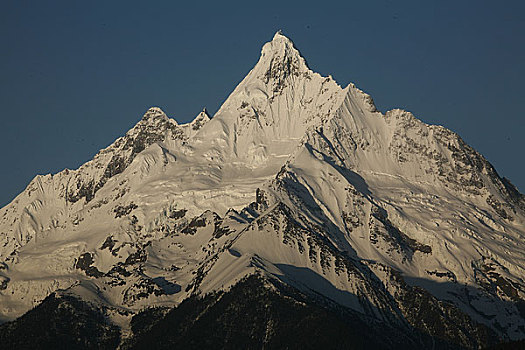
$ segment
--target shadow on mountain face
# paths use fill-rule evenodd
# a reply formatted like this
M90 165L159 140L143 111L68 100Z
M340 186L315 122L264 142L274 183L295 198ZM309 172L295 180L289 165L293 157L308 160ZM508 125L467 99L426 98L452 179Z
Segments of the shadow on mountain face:
M436 299L428 290L436 291L436 287L445 290L451 290L452 283L440 283L427 279L419 281L418 285L424 285L425 289L415 285L412 278L409 285L397 271L394 275L395 282L400 288L390 301L392 310L397 311L403 320L398 320L397 326L389 321L390 327L395 327L404 335L403 344L417 344L421 347L448 348L476 348L494 345L500 341L500 337L485 325L474 320L466 312L469 305L464 305L459 302L454 303ZM285 284L293 286L313 298L315 302L333 309L340 306L363 311L362 319L371 322L380 322L381 317L389 310L379 310L367 300L352 293L339 289L323 276L308 268L282 264L275 264L284 275L277 277ZM469 298L470 307L474 307L470 302L475 299L478 292L475 288L453 284L462 294L456 299ZM498 307L516 307L511 303L499 300ZM396 316L390 311L392 317Z
M354 172L347 168L341 166L337 164L332 157L318 150L315 150L323 155L323 160L331 165L335 169L351 184L361 193L367 197L371 195L368 184L366 182L360 175ZM325 136L322 130L316 130L316 134L324 141L329 149L338 159L341 164L345 164L344 158L338 153L330 140ZM311 152L315 149L310 145L306 144L307 149Z
M278 291L268 288L262 278L253 275L242 280L229 291L208 295L202 298L194 296L187 299L160 319L140 315L140 321L149 320L150 324L141 323L141 328L146 330L131 340L125 347L135 349L154 349L173 348L196 349L320 349L418 349L416 345L410 342L403 333L385 324L367 323L356 314L342 309L337 313L316 304L293 288L282 285L278 285ZM146 315L156 310L145 310ZM133 330L135 316L132 322Z
M470 335L474 338L476 336L486 340L486 346L492 345L497 343L502 334L513 333L507 331L510 326L517 332L525 333L525 311L523 300L510 301L501 299L495 292L496 288L501 288L501 286L491 286L495 289L491 294L488 290L483 290L467 285L458 283L454 281L445 281L441 282L425 278L405 277L404 279L411 288L417 290L423 290L437 297L443 305L453 306L465 314L476 315L470 318L483 325L483 328L471 329L458 326L465 334ZM514 321L503 325L497 320L495 314L506 314L505 318L515 317ZM486 325L491 325L492 328L503 332L498 335L493 331L488 329ZM459 313L450 308L449 316L453 318L455 313L459 317ZM425 305L421 305L418 309L425 310ZM444 276L444 278L450 278L450 276ZM491 288L487 284L486 288Z
M311 227L305 228L322 241L334 251L343 251L353 257L357 257L357 253L347 240L339 227L324 213L323 209L319 206L307 187L298 181L294 173L289 173L290 176L285 177L280 180L283 187L296 202L297 206L301 207L304 211L309 212L312 222L319 226L314 229ZM301 224L299 224L295 218L289 215L290 220L296 222L298 226L305 227ZM334 246L335 242L338 246Z
M152 279L153 282L158 286L168 295L176 294L177 293L181 291L181 286L175 283L173 283L168 281L163 277L157 277Z
M347 291L336 288L332 283L323 276L308 268L285 264L274 264L284 274L277 277L285 284L293 286L302 292L309 294L313 293L331 300L339 305L357 310L363 309L362 304L361 303L365 300L360 300L356 295ZM370 305L365 310L370 310L371 307L376 308ZM368 316L375 316L373 314Z
M143 349L147 348L228 349L246 348L253 349L391 349L476 349L488 346L493 342L479 343L479 339L469 341L459 338L451 339L452 334L439 334L441 312L447 316L454 315L455 310L442 309L436 310L432 302L425 308L417 303L428 303L425 296L417 293L407 294L412 300L413 314L421 313L418 328L405 324L393 325L341 306L319 295L306 294L277 280L271 280L274 288L268 288L268 281L255 274L242 280L228 291L209 294L203 297L192 296L170 311L163 317L156 317L158 309L148 309L133 318L131 325L135 336L122 348ZM315 276L315 271L293 271L301 274L315 284L321 284L327 288L336 288L326 286L322 276ZM452 327L463 327L460 322ZM281 264L284 270L292 271ZM437 327L428 330L424 327ZM447 327L442 331L451 331Z

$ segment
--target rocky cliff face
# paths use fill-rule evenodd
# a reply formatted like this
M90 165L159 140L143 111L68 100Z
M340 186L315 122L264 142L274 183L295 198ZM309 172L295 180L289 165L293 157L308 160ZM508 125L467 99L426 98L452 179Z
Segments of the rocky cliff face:
M405 334L400 345L423 346L431 341L444 347L476 348L501 341L525 338L524 304L525 292L524 272L525 199L508 180L500 177L490 163L454 133L442 127L425 124L405 110L377 111L371 98L352 84L344 88L312 71L288 38L278 32L263 48L258 62L211 119L204 110L191 123L180 125L157 108L149 109L136 126L77 170L67 170L55 175L37 176L12 203L0 210L0 234L4 243L0 250L0 313L4 320L13 320L59 289L92 305L121 329L122 337L139 337L130 320L138 311L148 307L173 308L182 302L209 305L225 295L240 293L249 276L257 275L262 284L278 295L285 290L328 311L336 329L345 329L348 320L358 320L363 327L390 327L392 334ZM272 312L267 319L253 329L272 329ZM189 333L180 334L180 345L189 340ZM267 339L272 345L279 333Z

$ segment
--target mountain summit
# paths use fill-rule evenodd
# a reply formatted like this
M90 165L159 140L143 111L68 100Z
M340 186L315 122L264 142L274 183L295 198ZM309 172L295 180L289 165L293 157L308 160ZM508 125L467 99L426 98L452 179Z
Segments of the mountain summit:
M70 332L72 343L85 336L84 324L96 338L129 348L155 344L164 329L180 329L163 339L174 346L212 341L241 347L288 346L308 340L314 329L326 345L341 336L341 344L371 344L378 348L477 348L525 338L525 244L525 198L507 179L501 178L491 164L453 132L441 126L424 124L409 112L397 109L381 113L376 108L371 97L351 84L342 88L332 79L311 71L291 40L279 32L263 47L257 63L211 118L204 108L191 123L179 124L157 107L150 108L132 129L79 168L34 178L25 190L0 212L0 318L10 322L0 327L0 341L22 347L18 334L51 310L70 310L52 314L58 328L68 316L83 320L77 327L55 332ZM248 318L244 320L230 310L240 310ZM34 339L48 339L35 330Z

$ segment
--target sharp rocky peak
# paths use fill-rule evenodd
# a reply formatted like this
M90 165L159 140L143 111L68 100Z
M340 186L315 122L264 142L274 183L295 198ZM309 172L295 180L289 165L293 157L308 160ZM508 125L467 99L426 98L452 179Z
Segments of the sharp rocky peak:
M205 124L211 120L211 118L206 108L202 108L204 109L188 124L186 125L190 125L192 130L196 131L203 127Z
M141 122L148 122L162 120L167 120L169 119L165 112L159 107L150 107L143 116L141 120Z
M310 71L305 60L294 46L293 42L280 31L278 31L274 36L272 40L264 45L262 49L260 58L255 70L259 73L265 83L267 83L271 80L281 80L291 75L297 75L300 73Z
M160 134L165 132L169 130L173 133L179 134L177 131L181 125L173 118L168 117L162 109L158 107L150 107L145 113L141 119L136 123L134 127L129 130L126 134L126 136L132 136L146 132L156 134Z
M208 112L206 108L204 107L203 109L197 116L194 120L194 122L198 120L210 120L211 118L211 117Z

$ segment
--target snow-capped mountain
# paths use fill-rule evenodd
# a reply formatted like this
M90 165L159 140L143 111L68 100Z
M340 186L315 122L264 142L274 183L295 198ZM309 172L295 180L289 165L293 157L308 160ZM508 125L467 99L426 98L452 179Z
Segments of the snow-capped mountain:
M25 190L0 212L0 315L4 321L15 319L55 292L77 297L102 309L106 318L121 328L124 337L133 335L129 319L145 307L175 307L192 296L225 291L255 274L263 281L260 287L282 292L283 285L325 306L346 309L367 324L379 322L403 333L417 332L464 347L479 347L496 341L525 339L525 198L507 179L501 178L489 162L449 129L421 122L407 110L377 111L371 98L352 84L342 88L331 78L312 72L291 41L279 31L262 49L260 59L211 119L205 109L189 124L179 124L154 106L131 130L78 169L34 178Z

